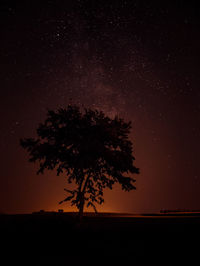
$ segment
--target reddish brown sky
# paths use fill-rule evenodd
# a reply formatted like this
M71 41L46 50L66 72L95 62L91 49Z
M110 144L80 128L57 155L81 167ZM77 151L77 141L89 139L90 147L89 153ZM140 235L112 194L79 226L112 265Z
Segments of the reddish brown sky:
M63 199L64 193L63 188L67 186L64 177L48 172L42 176L35 175L37 167L27 162L27 154L19 145L19 137L34 137L36 127L45 117L47 108L63 107L72 102L77 104L101 109L109 115L119 114L132 122L133 126L131 137L134 144L134 154L136 158L136 166L140 168L141 174L137 176L137 190L129 193L121 192L117 186L113 191L106 191L105 204L98 210L128 212L149 212L163 209L200 209L200 192L199 147L200 127L199 58L200 54L199 21L200 14L195 1L85 1L12 1L1 1L1 37L0 51L1 95L0 99L1 117L0 145L1 149L0 200L0 212L16 213L33 211L41 209L51 210L60 208L58 202ZM63 209L70 210L69 205L62 205Z

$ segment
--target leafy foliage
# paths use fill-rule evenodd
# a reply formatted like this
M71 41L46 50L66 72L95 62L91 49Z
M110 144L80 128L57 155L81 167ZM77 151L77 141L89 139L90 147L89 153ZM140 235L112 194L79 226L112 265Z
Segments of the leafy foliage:
M131 176L132 174L139 173L139 169L133 165L134 159L132 152L132 143L128 137L131 127L131 122L126 123L123 119L116 116L113 120L99 110L86 109L82 113L77 106L69 106L65 109L61 108L55 111L49 110L45 121L38 126L37 131L38 139L29 138L21 139L20 142L21 146L27 150L29 154L29 161L34 162L39 161L39 168L37 173L44 173L45 169L51 170L56 169L58 176L62 173L66 174L69 183L73 182L77 185L77 189L72 190L64 189L70 194L61 202L70 201L72 205L76 205L80 211L83 211L83 205L87 201L87 207L92 206L96 210L96 203L101 204L104 202L103 195L103 189L107 187L111 189L115 183L121 184L123 190L128 191L135 189L134 182L136 181Z

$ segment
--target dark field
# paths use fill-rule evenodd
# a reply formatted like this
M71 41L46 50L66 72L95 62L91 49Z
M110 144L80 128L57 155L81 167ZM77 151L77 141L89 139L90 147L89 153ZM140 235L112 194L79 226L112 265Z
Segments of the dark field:
M87 215L83 220L81 226L78 222L75 214L59 213L43 213L45 214L15 215L0 215L1 253L1 259L6 261L0 265L108 265L190 265L199 263L200 253L200 218L199 214L184 214L140 216L125 216L121 217L116 215Z

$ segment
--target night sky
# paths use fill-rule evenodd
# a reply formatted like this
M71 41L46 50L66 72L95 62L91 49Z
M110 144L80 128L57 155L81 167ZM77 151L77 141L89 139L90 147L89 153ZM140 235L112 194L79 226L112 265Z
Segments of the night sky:
M199 166L200 132L200 73L199 69L200 53L200 11L197 5L198 1L143 1L139 0L87 1L8 1L0 2L0 78L0 99L1 119L0 142L1 153L0 192L0 212L11 213L19 213L36 211L41 209L54 210L61 208L67 211L73 210L69 204L57 205L65 196L63 188L68 186L64 176L57 177L55 172L47 172L43 175L36 175L37 166L28 162L28 154L19 146L19 139L25 137L35 137L38 124L44 120L48 109L65 107L70 103L78 104L82 107L92 107L102 110L111 117L117 114L132 122L131 139L134 145L135 165L140 168L140 175L136 176L136 192L122 192L118 186L105 192L105 205L96 208L100 211L127 212L150 212L162 209L200 209L200 170Z

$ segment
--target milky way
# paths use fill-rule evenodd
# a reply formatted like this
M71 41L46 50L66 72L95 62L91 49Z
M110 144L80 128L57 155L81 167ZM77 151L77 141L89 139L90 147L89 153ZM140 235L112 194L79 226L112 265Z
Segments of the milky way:
M200 171L198 165L198 157L200 129L199 76L199 12L194 2L182 3L178 1L162 3L150 1L53 1L1 1L1 32L2 40L0 45L1 65L1 100L2 128L0 133L1 157L2 165L0 186L1 210L7 212L28 212L40 209L58 209L58 204L63 195L63 187L66 186L64 177L57 178L54 173L46 173L44 177L35 175L37 167L28 163L26 154L19 146L19 137L35 136L36 127L45 117L47 109L64 107L71 102L82 107L92 107L103 111L110 116L119 115L132 122L132 137L137 166L142 172L137 178L137 190L126 194L117 187L112 192L106 191L105 204L99 210L128 212L155 211L162 209L199 209ZM69 211L70 207L67 205L62 207Z

